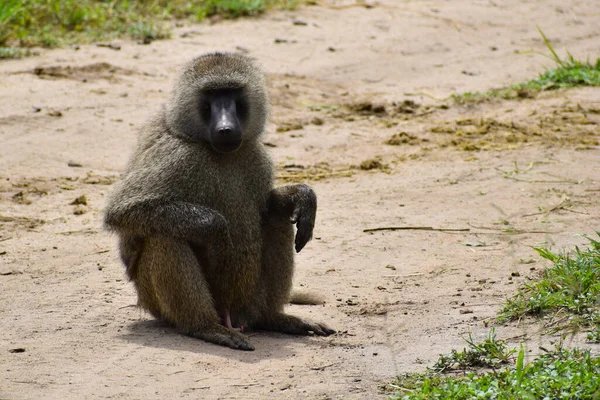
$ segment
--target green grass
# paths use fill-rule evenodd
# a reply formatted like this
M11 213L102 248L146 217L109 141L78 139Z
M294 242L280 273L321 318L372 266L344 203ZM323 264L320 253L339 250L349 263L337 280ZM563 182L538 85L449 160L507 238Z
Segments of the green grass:
M390 399L419 400L450 399L454 400L481 399L514 400L541 399L588 400L600 398L600 358L592 356L588 350L573 349L568 350L559 347L527 364L524 359L525 352L522 347L517 357L516 365L512 367L478 374L472 372L462 376L448 376L430 372L422 374L404 374L386 388L394 392Z
M489 335L483 342L476 344L469 333L469 338L463 338L469 346L461 351L452 350L450 354L444 355L440 355L440 357L430 370L439 373L460 370L464 370L476 368L497 368L504 364L509 363L514 357L515 350L507 348L505 342L496 340L495 331L493 328Z
M538 26L538 29L550 54L540 54L553 60L555 64L555 68L548 69L536 78L526 82L515 84L505 88L493 89L487 92L467 92L460 94L454 94L450 97L460 103L479 102L491 99L510 99L534 97L537 93L550 90L580 86L600 86L600 57L593 63L586 61L585 62L575 59L573 55L568 52L566 58L560 58L547 38Z
M509 349L505 343L496 339L494 329L482 343L475 343L470 335L466 340L468 347L459 352L454 350L449 354L441 355L435 364L424 373L403 374L384 388L394 400L473 399L517 400L524 399L557 399L600 400L600 357L592 356L589 350L576 349L568 350L559 345L554 351L548 352L526 364L524 359L525 351L521 348L512 366L516 349ZM543 318L547 325L557 330L565 328L590 330L587 337L590 342L600 343L600 241L589 238L590 247L582 251L577 246L571 254L557 254L542 248L534 249L544 258L552 262L552 266L544 270L541 280L523 285L513 298L507 300L499 316L500 321L516 320L528 316ZM457 376L457 371L462 371L462 375Z
M589 238L590 244L589 249L581 250L577 247L572 254L556 254L546 249L536 248L535 250L544 258L552 262L553 266L544 270L541 280L532 283L528 283L521 287L516 295L507 301L499 315L500 322L520 319L526 316L531 316L543 318L547 326L555 330L568 329L577 330L581 328L593 330L589 338L594 341L600 342L600 242Z
M197 21L216 15L231 18L248 15L255 15L269 8L294 8L300 0L102 0L1 0L0 5L0 47L29 47L34 46L53 47L71 43L90 42L100 40L109 40L116 37L128 36L138 39L152 40L170 37L170 22L177 19L187 19Z
M0 47L0 59L17 59L25 57L34 56L39 54L38 52L32 51L28 49L15 48L5 47Z

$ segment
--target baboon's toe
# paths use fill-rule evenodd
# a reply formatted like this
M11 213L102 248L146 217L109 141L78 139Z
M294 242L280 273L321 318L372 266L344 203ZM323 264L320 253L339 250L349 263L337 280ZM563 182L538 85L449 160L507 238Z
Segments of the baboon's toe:
M313 331L316 335L321 336L328 336L335 333L337 332L335 330L330 328L326 325L322 323L315 323L313 327L314 327Z
M199 332L194 332L191 336L204 340L208 342L236 349L248 351L253 351L255 348L243 335L237 332L221 326L216 326L214 329L206 330Z
M269 318L268 323L265 323L259 326L260 329L270 330L299 335L309 335L313 334L319 336L328 336L336 332L323 323L317 323L309 321L293 316L285 314L280 314Z

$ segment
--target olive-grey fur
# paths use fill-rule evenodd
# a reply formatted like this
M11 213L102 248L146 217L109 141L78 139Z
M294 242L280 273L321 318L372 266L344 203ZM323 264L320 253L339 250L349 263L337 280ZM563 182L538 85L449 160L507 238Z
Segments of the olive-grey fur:
M316 214L316 196L310 187L301 184L273 188L273 164L260 139L267 121L268 99L264 75L248 56L230 53L211 53L194 59L184 67L170 100L141 130L138 144L121 182L116 185L105 210L105 226L119 235L121 258L137 291L139 305L156 317L171 323L183 333L232 348L250 350L254 348L243 334L221 324L229 314L233 325L298 334L328 335L335 332L324 324L309 322L284 313L283 308L289 299L292 284L294 243L293 223L297 224L296 251L300 251L311 238ZM219 153L209 145L206 122L199 111L199 96L207 90L242 90L248 103L248 117L243 123L243 140L238 150L230 153Z

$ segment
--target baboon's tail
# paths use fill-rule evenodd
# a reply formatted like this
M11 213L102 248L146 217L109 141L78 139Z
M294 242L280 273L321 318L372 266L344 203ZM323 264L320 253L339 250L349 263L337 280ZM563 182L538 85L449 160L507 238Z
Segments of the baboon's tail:
M291 294L289 301L291 304L304 305L321 305L325 303L325 299L320 295L316 293L294 289Z

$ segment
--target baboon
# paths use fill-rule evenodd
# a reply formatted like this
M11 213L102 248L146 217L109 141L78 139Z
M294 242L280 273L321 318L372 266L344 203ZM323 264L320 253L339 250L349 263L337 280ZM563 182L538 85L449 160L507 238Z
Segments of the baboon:
M335 332L324 324L311 322L284 313L283 308L289 299L292 283L294 248L298 253L312 237L317 207L316 195L309 186L302 184L273 187L273 164L261 141L268 114L268 98L264 74L248 56L232 53L212 53L196 57L183 68L170 99L142 129L137 146L123 177L110 196L105 213L105 226L118 234L120 254L128 276L137 290L139 306L147 310L154 316L170 323L184 334L236 349L253 350L253 346L241 332L245 328L276 331L294 334L330 335ZM297 229L294 239L293 223Z

